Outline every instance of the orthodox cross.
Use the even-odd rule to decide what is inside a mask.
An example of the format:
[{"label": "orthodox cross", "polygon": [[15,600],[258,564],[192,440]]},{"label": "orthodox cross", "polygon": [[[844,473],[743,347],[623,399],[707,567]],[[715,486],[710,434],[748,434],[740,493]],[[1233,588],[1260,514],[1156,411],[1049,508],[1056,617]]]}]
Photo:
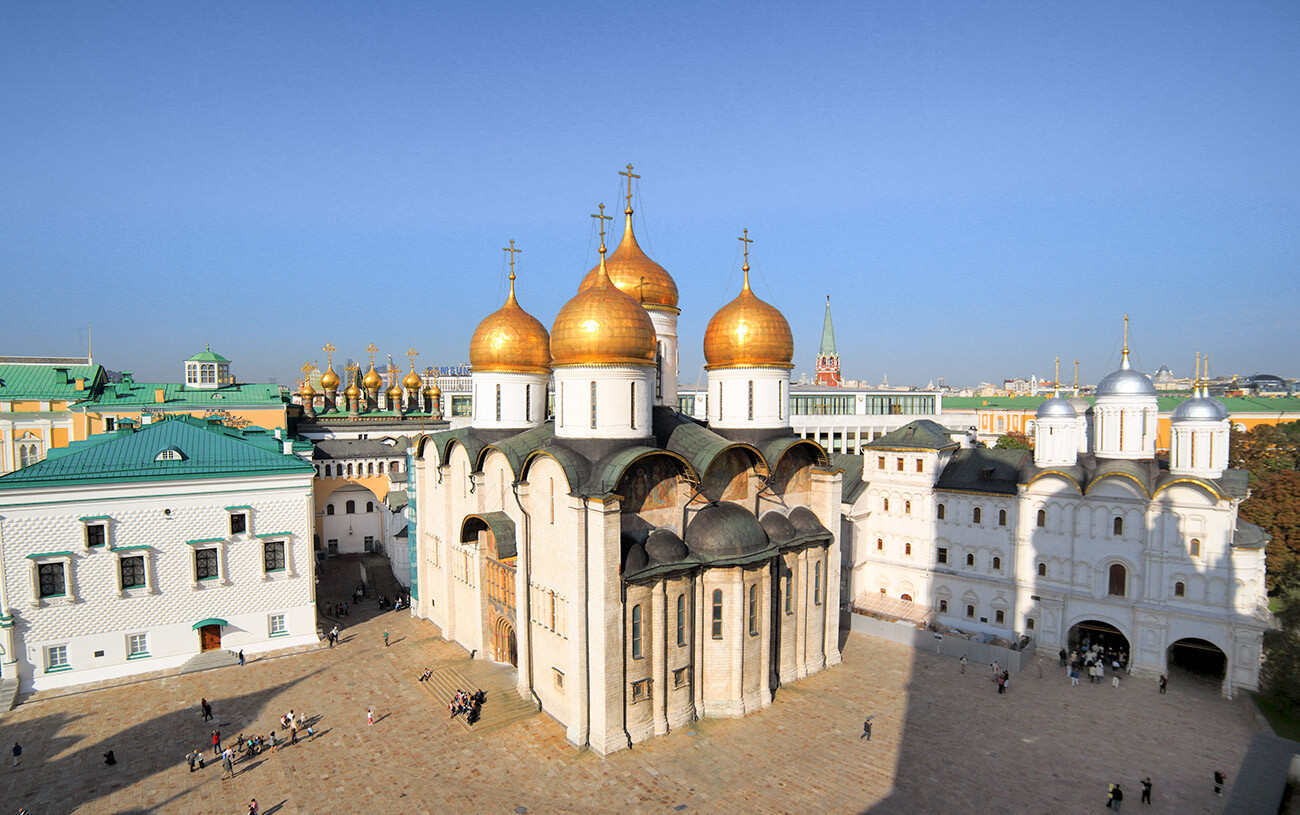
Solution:
[{"label": "orthodox cross", "polygon": [[1123,353],[1126,357],[1129,353],[1128,344],[1129,322],[1129,314],[1124,314],[1124,336]]},{"label": "orthodox cross", "polygon": [[333,344],[328,342],[322,349],[327,354],[328,366],[332,368],[332,355],[338,349]]},{"label": "orthodox cross", "polygon": [[509,279],[511,282],[512,290],[513,292],[513,282],[516,278],[514,270],[515,260],[515,255],[523,251],[515,248],[515,242],[512,238],[509,242],[510,246],[501,250],[509,253],[510,270]]},{"label": "orthodox cross", "polygon": [[628,191],[626,197],[627,202],[626,213],[631,214],[632,210],[631,206],[632,194],[632,179],[640,179],[641,175],[632,173],[633,165],[628,163],[626,172],[620,171],[619,175],[627,177],[628,181]]},{"label": "orthodox cross", "polygon": [[754,241],[747,237],[748,231],[746,227],[743,231],[743,236],[737,239],[741,241],[744,248],[744,263],[742,269],[746,273],[745,282],[746,287],[748,287],[748,273],[749,269],[748,258],[748,246]]},{"label": "orthodox cross", "polygon": [[414,361],[418,356],[418,352],[412,347],[406,353],[406,355],[410,361],[412,371],[414,371]]},{"label": "orthodox cross", "polygon": [[308,362],[303,365],[300,370],[303,372],[305,380],[310,381],[310,373],[318,367],[313,362]]},{"label": "orthodox cross", "polygon": [[378,349],[373,343],[372,343],[367,346],[365,350],[369,352],[370,356],[370,364],[373,369],[374,365],[374,356]]},{"label": "orthodox cross", "polygon": [[604,215],[605,206],[602,202],[599,206],[599,214],[591,214],[591,217],[598,219],[600,234],[600,247],[599,251],[602,256],[602,259],[607,250],[605,246],[605,221],[613,221],[612,216],[608,216]]}]

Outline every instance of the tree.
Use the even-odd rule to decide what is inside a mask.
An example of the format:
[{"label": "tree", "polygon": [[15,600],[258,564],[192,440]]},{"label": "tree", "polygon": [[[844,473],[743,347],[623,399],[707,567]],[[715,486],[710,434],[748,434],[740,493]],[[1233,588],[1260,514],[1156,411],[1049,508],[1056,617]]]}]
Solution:
[{"label": "tree", "polygon": [[1265,688],[1274,695],[1294,706],[1300,705],[1300,571],[1293,566],[1277,576],[1278,587],[1275,593],[1275,599],[1279,607],[1275,616],[1278,626],[1276,630],[1265,632],[1264,649],[1265,658],[1262,668],[1262,677]]},{"label": "tree", "polygon": [[1300,570],[1300,471],[1291,470],[1267,475],[1251,487],[1251,498],[1241,504],[1239,511],[1240,517],[1259,526],[1273,537],[1266,549],[1268,587],[1271,593],[1277,589],[1282,575]]},{"label": "tree", "polygon": [[1300,422],[1290,422],[1278,425],[1259,425],[1246,432],[1231,430],[1229,459],[1231,467],[1248,470],[1253,483],[1271,474],[1300,469]]},{"label": "tree", "polygon": [[999,437],[994,445],[994,449],[1021,449],[1026,450],[1033,449],[1027,434],[1012,431]]}]

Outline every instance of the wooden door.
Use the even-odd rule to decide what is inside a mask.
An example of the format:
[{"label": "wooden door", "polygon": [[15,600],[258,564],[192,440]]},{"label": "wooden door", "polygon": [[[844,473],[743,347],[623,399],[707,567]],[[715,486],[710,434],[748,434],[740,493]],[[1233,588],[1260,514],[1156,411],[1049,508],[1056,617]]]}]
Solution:
[{"label": "wooden door", "polygon": [[207,651],[220,649],[221,645],[221,626],[213,624],[204,626],[200,629],[201,651]]},{"label": "wooden door", "polygon": [[518,668],[517,653],[517,641],[515,631],[510,629],[508,639],[508,660],[511,665]]}]

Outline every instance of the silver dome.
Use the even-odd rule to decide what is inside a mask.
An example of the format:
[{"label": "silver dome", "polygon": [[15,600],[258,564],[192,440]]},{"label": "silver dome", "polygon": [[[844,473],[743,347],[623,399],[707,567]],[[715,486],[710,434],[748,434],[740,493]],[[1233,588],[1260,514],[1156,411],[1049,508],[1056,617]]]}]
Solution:
[{"label": "silver dome", "polygon": [[1049,418],[1068,418],[1072,419],[1077,417],[1077,411],[1068,400],[1055,396],[1041,403],[1036,412],[1036,418],[1040,419]]},{"label": "silver dome", "polygon": [[1222,403],[1216,399],[1204,396],[1194,396],[1181,403],[1174,412],[1172,418],[1173,422],[1190,421],[1221,421],[1228,418],[1228,412]]},{"label": "silver dome", "polygon": [[1135,369],[1123,367],[1103,378],[1095,390],[1095,397],[1116,396],[1148,396],[1155,397],[1157,394],[1153,383],[1146,375]]}]

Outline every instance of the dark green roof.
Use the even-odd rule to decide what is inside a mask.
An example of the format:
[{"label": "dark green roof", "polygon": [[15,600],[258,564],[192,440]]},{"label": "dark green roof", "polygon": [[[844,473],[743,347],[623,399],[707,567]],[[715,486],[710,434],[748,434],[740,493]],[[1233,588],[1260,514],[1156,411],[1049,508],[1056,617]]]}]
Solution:
[{"label": "dark green roof", "polygon": [[190,357],[185,361],[212,362],[230,363],[230,360],[221,355],[211,351],[210,348],[205,348],[205,350]]},{"label": "dark green roof", "polygon": [[1263,528],[1250,522],[1238,518],[1234,532],[1232,543],[1232,548],[1247,548],[1254,549],[1263,548],[1271,540],[1271,536]]},{"label": "dark green roof", "polygon": [[[48,486],[67,486],[105,482],[142,481],[306,473],[314,473],[314,467],[297,456],[282,453],[282,441],[261,428],[233,429],[216,422],[187,416],[173,416],[138,428],[132,423],[111,433],[98,434],[63,448],[52,449],[45,460],[0,477],[0,490]],[[182,460],[155,461],[160,452],[170,448],[181,450],[186,457]]]},{"label": "dark green roof", "polygon": [[503,560],[516,557],[517,553],[516,530],[515,523],[505,512],[499,511],[482,513],[473,513],[465,519],[477,518],[483,521],[492,533],[495,540],[498,557]]},{"label": "dark green roof", "polygon": [[[106,384],[93,400],[78,406],[78,410],[97,411],[120,409],[140,409],[154,407],[160,410],[198,407],[217,410],[244,407],[282,407],[287,401],[278,384],[241,384],[212,389],[187,388],[180,383],[152,383],[124,382]],[[157,402],[156,392],[159,388],[163,390],[164,402]]]},{"label": "dark green roof", "polygon": [[958,448],[958,443],[952,440],[947,429],[931,420],[924,419],[910,422],[865,445],[867,448],[885,450],[944,450]]},{"label": "dark green roof", "polygon": [[[90,398],[97,383],[105,377],[103,367],[99,365],[60,365],[0,364],[0,400],[53,399],[74,401]],[[75,384],[78,378],[84,379],[84,390],[78,391]]]},{"label": "dark green roof", "polygon": [[831,453],[830,458],[831,465],[843,470],[842,485],[842,502],[851,504],[855,502],[867,485],[863,478],[865,466],[865,458],[861,455],[851,454]]},{"label": "dark green roof", "polygon": [[935,489],[1002,494],[1016,494],[1022,468],[1032,461],[1032,451],[1021,450],[981,448],[967,448],[956,451],[941,473]]}]

